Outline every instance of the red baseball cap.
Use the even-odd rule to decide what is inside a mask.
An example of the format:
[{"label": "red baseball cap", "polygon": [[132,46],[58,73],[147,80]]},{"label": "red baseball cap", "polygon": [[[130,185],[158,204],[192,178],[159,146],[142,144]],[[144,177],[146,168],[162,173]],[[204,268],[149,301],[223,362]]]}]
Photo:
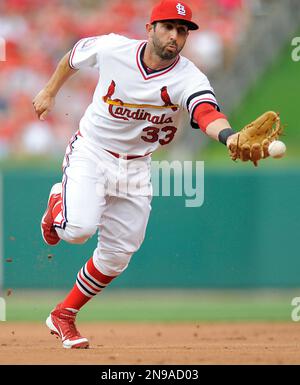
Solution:
[{"label": "red baseball cap", "polygon": [[155,6],[152,11],[150,22],[151,24],[158,21],[171,20],[179,20],[184,21],[184,24],[186,24],[190,30],[195,30],[200,29],[198,25],[192,21],[192,11],[190,7],[184,2],[176,0],[163,0]]}]

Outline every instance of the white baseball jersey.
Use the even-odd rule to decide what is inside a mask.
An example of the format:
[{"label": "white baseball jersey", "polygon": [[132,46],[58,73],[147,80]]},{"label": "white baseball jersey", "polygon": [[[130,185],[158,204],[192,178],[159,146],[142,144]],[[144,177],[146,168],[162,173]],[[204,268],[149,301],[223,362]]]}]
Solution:
[{"label": "white baseball jersey", "polygon": [[102,148],[122,154],[143,155],[154,152],[159,146],[168,145],[174,138],[177,131],[182,112],[187,109],[191,117],[191,123],[196,129],[197,125],[193,120],[193,113],[197,105],[206,102],[218,106],[213,90],[206,76],[190,61],[186,57],[178,56],[175,62],[167,68],[157,71],[148,72],[142,61],[143,54],[147,41],[134,40],[115,34],[81,39],[74,47],[71,53],[69,63],[72,68],[94,67],[98,69],[100,78],[94,94],[93,101],[86,111],[80,123],[80,132],[86,139]]}]

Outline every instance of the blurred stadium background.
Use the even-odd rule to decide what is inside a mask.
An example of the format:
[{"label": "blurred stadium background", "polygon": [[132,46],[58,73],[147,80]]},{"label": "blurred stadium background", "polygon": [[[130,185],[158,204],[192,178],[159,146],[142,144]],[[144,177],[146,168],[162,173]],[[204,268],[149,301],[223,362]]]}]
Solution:
[{"label": "blurred stadium background", "polygon": [[[185,208],[184,197],[154,197],[152,214],[145,242],[133,259],[127,271],[85,309],[82,316],[87,320],[253,320],[290,320],[292,298],[297,296],[300,287],[299,228],[300,209],[299,128],[297,105],[300,74],[300,62],[294,62],[291,57],[293,37],[300,36],[300,6],[298,0],[189,0],[201,29],[191,35],[184,54],[195,62],[209,77],[223,109],[237,130],[266,110],[279,111],[286,128],[287,157],[279,161],[265,160],[257,170],[250,164],[235,164],[227,158],[226,149],[184,123],[185,128],[172,146],[155,154],[154,159],[205,160],[205,204],[199,208]],[[0,295],[7,300],[7,320],[40,320],[71,286],[79,269],[91,253],[96,243],[94,238],[81,247],[62,244],[55,249],[45,247],[40,236],[39,225],[51,184],[61,179],[60,168],[66,146],[91,98],[98,76],[92,71],[83,71],[69,81],[58,97],[55,109],[46,122],[37,121],[32,108],[32,98],[42,88],[61,57],[82,37],[113,32],[140,39],[145,39],[144,27],[154,0],[123,1],[65,0],[1,0],[0,5],[0,36],[6,43],[6,61],[0,61],[0,159],[1,175],[0,192],[1,236]]]}]

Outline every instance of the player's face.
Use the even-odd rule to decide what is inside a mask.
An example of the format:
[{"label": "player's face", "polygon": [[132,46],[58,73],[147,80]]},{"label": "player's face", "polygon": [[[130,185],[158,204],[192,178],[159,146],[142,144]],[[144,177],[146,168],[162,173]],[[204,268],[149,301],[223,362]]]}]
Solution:
[{"label": "player's face", "polygon": [[186,41],[189,34],[187,26],[174,21],[167,21],[165,22],[158,22],[155,27],[150,28],[149,33],[149,38],[152,43],[155,54],[164,60],[169,60],[173,59],[181,52],[184,47]]}]

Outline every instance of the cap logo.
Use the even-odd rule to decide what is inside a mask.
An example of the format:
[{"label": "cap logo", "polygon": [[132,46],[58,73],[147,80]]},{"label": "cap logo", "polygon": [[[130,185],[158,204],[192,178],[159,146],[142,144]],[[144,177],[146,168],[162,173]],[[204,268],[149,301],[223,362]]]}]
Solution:
[{"label": "cap logo", "polygon": [[177,9],[178,15],[185,16],[186,16],[186,11],[185,6],[180,3],[178,3],[176,7]]}]

